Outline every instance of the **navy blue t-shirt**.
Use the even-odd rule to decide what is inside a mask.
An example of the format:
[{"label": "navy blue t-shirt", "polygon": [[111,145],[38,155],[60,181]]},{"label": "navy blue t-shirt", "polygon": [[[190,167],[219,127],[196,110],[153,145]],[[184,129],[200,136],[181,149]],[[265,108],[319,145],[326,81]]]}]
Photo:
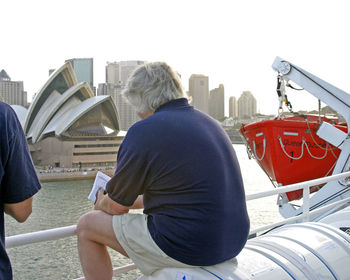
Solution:
[{"label": "navy blue t-shirt", "polygon": [[119,150],[118,155],[116,172],[107,185],[107,191],[110,198],[125,206],[131,206],[139,194],[143,194],[144,213],[148,214],[148,228],[152,237],[158,246],[169,256],[181,262],[192,265],[204,266],[213,265],[234,257],[241,251],[246,242],[249,231],[249,220],[247,212],[244,189],[239,164],[230,140],[218,122],[189,105],[187,99],[181,98],[169,102],[159,107],[153,115],[134,124],[129,130]]},{"label": "navy blue t-shirt", "polygon": [[0,275],[0,279],[12,279],[12,272],[10,262],[5,250],[4,214],[4,204],[9,203],[16,203],[24,201],[34,195],[41,187],[34,168],[29,152],[27,143],[21,126],[13,109],[7,104],[0,102],[0,201]]}]

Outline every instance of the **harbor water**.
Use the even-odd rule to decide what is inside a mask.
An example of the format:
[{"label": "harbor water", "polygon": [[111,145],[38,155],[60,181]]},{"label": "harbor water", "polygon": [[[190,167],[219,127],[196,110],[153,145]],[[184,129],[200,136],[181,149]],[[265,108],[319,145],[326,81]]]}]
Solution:
[{"label": "harbor water", "polygon": [[[16,222],[10,217],[6,215],[6,236],[10,236],[25,233],[72,225],[76,224],[80,216],[93,208],[93,204],[87,198],[92,186],[93,180],[82,180],[76,181],[47,182],[42,184],[42,189],[35,197],[33,204],[33,212],[29,219],[24,223],[20,224]],[[64,239],[33,244],[9,249],[8,252],[13,267],[14,279],[18,280],[55,279],[74,279],[82,276],[77,249],[76,236]],[[244,145],[234,145],[240,164],[245,186],[246,194],[250,194],[267,190],[271,190],[273,186],[265,174],[254,160],[249,160]],[[275,222],[281,219],[276,202],[276,197],[271,197],[247,202],[252,229],[265,224]],[[117,253],[110,250],[114,267],[131,263],[131,261]],[[115,279],[137,279],[140,274],[138,270],[135,270],[114,278]]]}]

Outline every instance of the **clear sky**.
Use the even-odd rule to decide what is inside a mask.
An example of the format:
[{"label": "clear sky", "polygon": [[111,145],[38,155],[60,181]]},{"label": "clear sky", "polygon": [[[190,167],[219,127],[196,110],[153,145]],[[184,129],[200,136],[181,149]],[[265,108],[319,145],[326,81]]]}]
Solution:
[{"label": "clear sky", "polygon": [[[276,74],[271,67],[275,57],[279,56],[344,90],[350,93],[350,47],[349,32],[350,20],[349,11],[350,3],[346,0],[296,0],[292,1],[274,0],[122,0],[3,0],[0,5],[1,13],[0,20],[1,32],[0,55],[0,69],[5,69],[13,81],[23,81],[30,100],[33,94],[38,91],[48,77],[48,69],[60,67],[68,58],[94,58],[94,85],[105,82],[105,66],[107,61],[139,60],[152,61],[165,61],[181,74],[185,89],[188,90],[188,79],[191,74],[203,74],[209,76],[209,86],[211,90],[224,83],[226,100],[231,96],[239,97],[243,90],[250,90],[257,99],[259,113],[277,113]],[[295,109],[317,109],[317,100],[304,92],[290,92],[288,96]]]}]

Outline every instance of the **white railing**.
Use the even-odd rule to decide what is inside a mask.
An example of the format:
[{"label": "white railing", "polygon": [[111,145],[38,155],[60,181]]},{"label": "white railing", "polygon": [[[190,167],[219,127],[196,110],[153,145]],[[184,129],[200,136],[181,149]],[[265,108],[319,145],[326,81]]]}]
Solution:
[{"label": "white railing", "polygon": [[[288,223],[303,219],[303,221],[309,221],[310,216],[322,213],[337,206],[350,202],[350,197],[346,198],[316,209],[310,211],[309,207],[310,203],[310,187],[313,186],[323,184],[328,182],[342,179],[350,177],[350,171],[321,178],[276,188],[272,190],[246,195],[246,200],[248,201],[275,195],[292,191],[303,189],[303,211],[300,215],[282,220],[282,221],[257,228],[250,231],[250,235],[252,235]],[[17,235],[8,237],[6,237],[6,248],[11,248],[25,245],[40,242],[55,240],[76,235],[76,225],[64,227]],[[130,264],[125,266],[119,267],[113,270],[114,275],[127,272],[136,268],[135,264]],[[82,280],[85,278],[79,278],[78,280]]]}]

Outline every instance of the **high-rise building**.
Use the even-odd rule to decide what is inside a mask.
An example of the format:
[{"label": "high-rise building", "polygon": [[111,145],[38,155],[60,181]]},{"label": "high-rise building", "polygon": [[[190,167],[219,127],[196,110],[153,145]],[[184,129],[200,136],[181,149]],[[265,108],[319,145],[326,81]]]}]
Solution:
[{"label": "high-rise building", "polygon": [[24,107],[28,107],[27,98],[27,93],[24,89],[23,82],[21,81],[11,81],[11,77],[7,74],[5,70],[1,70],[0,73],[0,101],[2,101],[11,105],[20,105]]},{"label": "high-rise building", "polygon": [[237,116],[237,101],[236,97],[232,96],[229,99],[229,117],[232,117],[230,118],[235,119]]},{"label": "high-rise building", "polygon": [[11,79],[4,69],[0,71],[0,80],[3,81],[11,81]]},{"label": "high-rise building", "polygon": [[108,83],[98,84],[98,92],[97,90],[98,95],[110,95],[115,103],[118,110],[120,120],[120,129],[126,131],[136,122],[140,119],[139,118],[137,114],[135,109],[123,98],[121,94],[122,90],[121,86]]},{"label": "high-rise building", "polygon": [[197,74],[192,74],[189,80],[189,95],[191,98],[191,105],[192,105],[197,109],[203,112],[208,114],[209,112],[209,80],[208,76]]},{"label": "high-rise building", "polygon": [[225,115],[224,110],[225,110],[224,101],[224,85],[220,83],[219,87],[214,89],[210,91],[209,104],[209,115],[213,117],[214,119],[219,120],[223,120],[223,119]]},{"label": "high-rise building", "polygon": [[94,90],[93,79],[94,75],[93,74],[93,58],[72,58],[74,59],[69,59],[64,62],[68,62],[67,61],[71,62],[73,68],[78,82],[87,82],[90,86],[91,89]]},{"label": "high-rise building", "polygon": [[120,70],[119,74],[120,80],[122,85],[125,85],[130,74],[140,65],[144,64],[146,62],[142,61],[121,61],[120,64]]},{"label": "high-rise building", "polygon": [[128,130],[139,118],[134,108],[122,97],[121,92],[125,85],[130,74],[140,65],[144,64],[144,61],[122,61],[118,62],[107,62],[106,69],[106,84],[99,84],[98,89],[98,95],[111,95],[118,109],[119,114],[120,118],[120,125],[122,130]]},{"label": "high-rise building", "polygon": [[239,98],[238,101],[238,118],[241,119],[248,119],[252,117],[256,114],[257,110],[257,106],[255,97],[254,97],[250,91],[243,91],[243,92]]},{"label": "high-rise building", "polygon": [[106,83],[116,85],[118,85],[120,80],[119,76],[120,70],[120,64],[117,62],[107,62],[106,69]]},{"label": "high-rise building", "polygon": [[116,85],[125,86],[126,83],[128,78],[133,71],[140,65],[144,64],[146,62],[142,61],[122,61],[118,62],[112,62],[114,63],[107,62],[106,71],[106,83],[108,83]]}]

